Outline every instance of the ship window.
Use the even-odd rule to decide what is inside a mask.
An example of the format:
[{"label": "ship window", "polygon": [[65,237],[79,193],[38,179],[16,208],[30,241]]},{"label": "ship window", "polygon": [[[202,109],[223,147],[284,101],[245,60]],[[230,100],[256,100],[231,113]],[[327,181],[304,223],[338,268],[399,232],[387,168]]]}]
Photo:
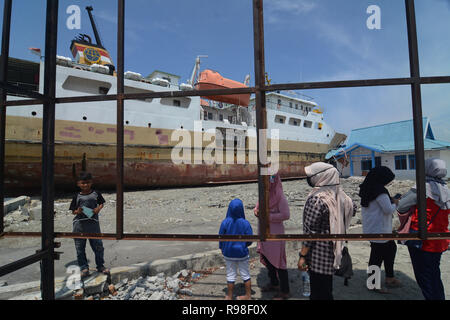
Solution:
[{"label": "ship window", "polygon": [[68,76],[62,85],[62,88],[67,90],[81,92],[91,94],[98,95],[100,91],[100,88],[108,89],[108,92],[111,87],[111,83],[100,81],[84,78],[72,76]]},{"label": "ship window", "polygon": [[208,116],[208,112],[206,111],[204,111],[204,115],[203,116],[204,120],[207,120]]},{"label": "ship window", "polygon": [[223,115],[221,114],[219,114],[219,120],[222,121],[223,121]]},{"label": "ship window", "polygon": [[104,87],[99,87],[99,94],[107,95],[108,93],[110,88]]},{"label": "ship window", "polygon": [[[161,104],[178,107],[184,108],[188,108],[191,102],[191,100],[192,99],[183,97],[183,98],[174,99],[172,98],[161,98]],[[175,102],[176,101],[178,102]]]},{"label": "ship window", "polygon": [[34,111],[30,114],[32,114],[32,116],[36,116],[38,114]]},{"label": "ship window", "polygon": [[228,116],[228,119],[229,123],[233,123],[233,116]]},{"label": "ship window", "polygon": [[291,125],[296,126],[300,126],[301,122],[301,120],[296,118],[290,118],[289,123]]},{"label": "ship window", "polygon": [[307,128],[312,128],[312,122],[310,121],[305,120],[304,123],[304,127]]},{"label": "ship window", "polygon": [[150,123],[148,123],[148,128],[151,128],[152,124]]},{"label": "ship window", "polygon": [[83,120],[86,121],[87,119],[87,117],[85,116],[83,116]]},{"label": "ship window", "polygon": [[292,108],[293,106],[292,102],[289,102],[289,107]]},{"label": "ship window", "polygon": [[277,123],[284,124],[286,120],[286,117],[278,115],[275,118],[275,123]]},{"label": "ship window", "polygon": [[295,104],[295,109],[298,109],[298,104]]},{"label": "ship window", "polygon": [[[151,93],[154,91],[142,89],[133,87],[125,86],[124,89],[124,93],[126,94],[131,93],[129,94],[138,93]],[[153,99],[152,98],[149,98],[145,99],[135,99],[137,100],[147,102],[149,103],[152,102]]]},{"label": "ship window", "polygon": [[213,120],[213,114],[210,112],[208,112],[208,120]]}]

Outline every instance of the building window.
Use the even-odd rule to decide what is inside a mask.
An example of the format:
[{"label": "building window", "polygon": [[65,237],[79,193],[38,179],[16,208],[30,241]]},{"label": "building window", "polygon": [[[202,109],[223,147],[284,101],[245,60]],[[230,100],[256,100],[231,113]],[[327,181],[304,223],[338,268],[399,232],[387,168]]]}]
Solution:
[{"label": "building window", "polygon": [[395,170],[407,170],[407,162],[406,155],[402,155],[398,156],[395,156]]},{"label": "building window", "polygon": [[[372,160],[370,159],[368,160],[362,160],[361,163],[361,170],[364,171],[370,171],[372,168]],[[381,165],[381,157],[375,157],[375,167],[380,167]]]},{"label": "building window", "polygon": [[415,170],[416,168],[416,166],[415,155],[410,155],[408,156],[409,168],[411,170]]},{"label": "building window", "polygon": [[372,161],[370,160],[362,160],[361,163],[361,170],[364,171],[370,171],[372,168]]}]

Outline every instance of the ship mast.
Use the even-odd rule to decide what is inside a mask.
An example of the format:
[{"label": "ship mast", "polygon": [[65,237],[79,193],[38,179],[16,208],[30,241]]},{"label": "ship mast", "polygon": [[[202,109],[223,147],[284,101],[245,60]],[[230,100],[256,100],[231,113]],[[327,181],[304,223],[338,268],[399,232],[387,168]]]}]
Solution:
[{"label": "ship mast", "polygon": [[96,26],[94,18],[92,14],[93,8],[92,6],[87,6],[86,9],[88,13],[90,19],[94,34],[97,44],[98,47],[104,48],[99,34]]}]

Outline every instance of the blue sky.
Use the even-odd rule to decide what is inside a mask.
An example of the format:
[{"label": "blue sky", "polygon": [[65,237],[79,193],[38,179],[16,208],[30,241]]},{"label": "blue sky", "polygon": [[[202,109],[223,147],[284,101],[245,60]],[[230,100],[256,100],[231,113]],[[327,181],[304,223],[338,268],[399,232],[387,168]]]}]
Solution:
[{"label": "blue sky", "polygon": [[[266,70],[273,83],[282,83],[396,77],[409,77],[409,67],[404,0],[264,0]],[[147,75],[156,69],[180,75],[184,83],[189,78],[196,55],[209,55],[202,62],[202,67],[216,70],[226,77],[242,82],[248,73],[254,82],[252,0],[126,0],[126,32],[125,69]],[[324,109],[327,122],[340,132],[349,133],[351,129],[412,118],[410,86],[314,90],[295,92],[312,97]],[[450,0],[416,0],[421,76],[450,75]],[[70,41],[79,33],[93,34],[84,6],[92,5],[103,43],[116,60],[117,3],[112,0],[60,0],[60,12],[58,42],[58,55],[70,56]],[[14,0],[12,32],[11,56],[31,60],[38,60],[27,51],[30,46],[44,48],[45,30],[45,0]],[[450,85],[428,85],[422,87],[423,99],[423,114],[431,119],[436,138],[450,141]],[[79,5],[82,11],[81,30],[70,30],[66,27],[67,9],[71,5]],[[381,10],[381,30],[368,30],[366,23],[370,15],[365,12],[370,5],[378,5]],[[0,14],[4,8],[1,0]]]}]

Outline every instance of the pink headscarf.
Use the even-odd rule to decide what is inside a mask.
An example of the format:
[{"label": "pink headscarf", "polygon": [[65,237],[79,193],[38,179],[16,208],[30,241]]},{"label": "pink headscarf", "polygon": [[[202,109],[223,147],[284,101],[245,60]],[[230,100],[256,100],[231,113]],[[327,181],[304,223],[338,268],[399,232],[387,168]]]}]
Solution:
[{"label": "pink headscarf", "polygon": [[[269,194],[269,210],[271,210],[277,207],[280,201],[284,195],[283,191],[282,182],[279,173],[274,174],[276,175],[272,175],[274,178],[274,182],[270,183]],[[256,209],[259,209],[259,201],[256,205]]]}]

